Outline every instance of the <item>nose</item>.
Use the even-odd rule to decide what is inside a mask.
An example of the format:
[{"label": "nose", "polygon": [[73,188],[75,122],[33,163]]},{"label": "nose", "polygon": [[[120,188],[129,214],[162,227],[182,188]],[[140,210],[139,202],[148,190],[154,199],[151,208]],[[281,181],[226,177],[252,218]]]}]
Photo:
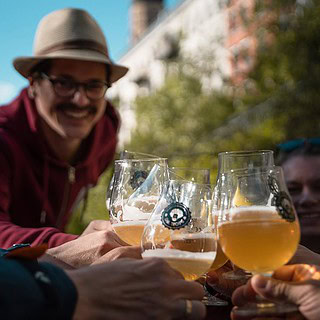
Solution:
[{"label": "nose", "polygon": [[75,92],[72,101],[79,106],[87,106],[90,102],[90,101],[87,96],[84,87],[80,85]]},{"label": "nose", "polygon": [[305,186],[302,191],[299,201],[298,201],[300,206],[309,207],[314,205],[318,203],[319,201],[319,196],[316,195],[309,187]]}]

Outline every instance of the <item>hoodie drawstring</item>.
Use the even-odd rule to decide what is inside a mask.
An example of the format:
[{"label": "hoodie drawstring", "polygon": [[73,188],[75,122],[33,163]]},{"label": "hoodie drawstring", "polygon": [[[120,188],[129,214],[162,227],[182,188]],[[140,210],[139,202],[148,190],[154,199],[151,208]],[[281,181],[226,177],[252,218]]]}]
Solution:
[{"label": "hoodie drawstring", "polygon": [[40,222],[41,224],[45,224],[46,222],[46,218],[47,212],[46,214],[45,208],[46,200],[48,196],[48,190],[49,178],[49,174],[48,161],[46,156],[44,160],[43,179],[43,192],[42,207],[40,217]]}]

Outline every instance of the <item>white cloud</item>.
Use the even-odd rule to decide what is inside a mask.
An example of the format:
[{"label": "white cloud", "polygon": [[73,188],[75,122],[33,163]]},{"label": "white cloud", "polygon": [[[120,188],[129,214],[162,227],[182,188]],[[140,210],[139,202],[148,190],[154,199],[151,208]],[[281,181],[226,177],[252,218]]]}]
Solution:
[{"label": "white cloud", "polygon": [[11,101],[16,95],[18,90],[12,83],[8,82],[1,82],[0,80],[0,105],[5,104]]}]

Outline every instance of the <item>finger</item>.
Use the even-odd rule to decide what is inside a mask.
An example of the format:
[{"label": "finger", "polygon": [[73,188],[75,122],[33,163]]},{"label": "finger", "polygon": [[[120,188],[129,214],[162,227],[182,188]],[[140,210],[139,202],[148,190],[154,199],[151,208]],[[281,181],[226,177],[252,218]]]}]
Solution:
[{"label": "finger", "polygon": [[250,279],[245,285],[241,286],[234,291],[232,295],[232,300],[233,304],[237,306],[241,306],[249,302],[250,301],[254,301],[256,297],[256,292],[253,290]]},{"label": "finger", "polygon": [[287,265],[280,268],[275,271],[272,277],[279,280],[293,282],[305,281],[311,279],[319,280],[320,278],[319,266],[310,265],[306,264],[299,264],[295,265]]},{"label": "finger", "polygon": [[123,241],[116,233],[113,229],[109,231],[106,234],[107,240],[112,241],[120,246],[129,246],[129,244]]},{"label": "finger", "polygon": [[178,291],[176,289],[176,298],[186,299],[193,300],[197,300],[201,301],[203,299],[204,295],[204,290],[202,285],[196,282],[192,281],[181,280],[177,280],[173,283],[175,288],[179,288]]},{"label": "finger", "polygon": [[110,222],[106,220],[93,220],[93,222],[92,220],[83,232],[82,232],[81,236],[84,236],[97,231],[108,231],[112,230]]},{"label": "finger", "polygon": [[112,250],[117,250],[119,251],[119,255],[118,258],[127,258],[138,259],[142,259],[141,252],[141,247],[139,246],[123,246],[125,247],[120,247]]},{"label": "finger", "polygon": [[273,273],[272,278],[285,281],[293,281],[295,272],[295,270],[297,267],[297,265],[286,265],[279,268]]},{"label": "finger", "polygon": [[188,300],[179,300],[173,302],[174,304],[174,309],[173,314],[176,315],[173,319],[195,320],[200,320],[205,318],[206,314],[206,309],[205,305],[201,302],[200,301]]},{"label": "finger", "polygon": [[147,257],[148,258],[143,258],[145,268],[147,269],[152,268],[156,268],[153,270],[157,270],[159,274],[165,275],[166,277],[168,276],[174,280],[179,279],[184,279],[183,275],[175,269],[172,268],[165,260],[161,258]]},{"label": "finger", "polygon": [[111,250],[105,254],[93,263],[93,264],[97,264],[114,261],[114,260],[127,258],[134,259],[142,259],[141,254],[141,247],[135,246],[128,246],[124,247],[121,247],[115,248]]},{"label": "finger", "polygon": [[105,230],[101,230],[103,231],[96,231],[92,232],[95,233],[97,237],[101,239],[100,241],[103,241],[103,246],[101,250],[101,253],[102,255],[106,253],[115,248],[121,247],[124,246],[129,246],[129,245],[120,239],[117,234],[113,231]]},{"label": "finger", "polygon": [[93,230],[97,231],[108,230],[112,230],[110,221],[106,220],[95,220],[93,221],[92,222],[92,226]]},{"label": "finger", "polygon": [[304,265],[301,264],[296,267],[293,279],[293,281],[299,282],[309,280],[309,279],[320,280],[320,277],[319,266],[303,264]]},{"label": "finger", "polygon": [[[267,299],[273,301],[280,302],[284,301],[293,303],[299,305],[300,300],[305,294],[305,288],[303,288],[303,285],[291,284],[287,282],[276,280],[271,278],[267,278],[259,275],[257,275],[252,278],[251,283],[253,288],[258,294]],[[305,282],[300,283],[305,285]]]},{"label": "finger", "polygon": [[206,308],[204,304],[200,301],[193,300],[191,301],[192,305],[192,308],[191,313],[187,319],[193,320],[197,320],[204,319],[206,316]]}]

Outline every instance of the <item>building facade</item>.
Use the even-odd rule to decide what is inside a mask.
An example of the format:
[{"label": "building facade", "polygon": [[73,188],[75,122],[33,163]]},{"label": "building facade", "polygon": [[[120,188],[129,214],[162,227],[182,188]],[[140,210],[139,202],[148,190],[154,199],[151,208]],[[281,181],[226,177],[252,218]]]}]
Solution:
[{"label": "building facade", "polygon": [[[132,131],[136,125],[135,118],[134,101],[138,95],[148,94],[162,85],[165,79],[166,71],[166,62],[177,55],[200,62],[205,59],[211,59],[212,65],[220,72],[213,72],[210,77],[204,80],[206,85],[210,87],[219,88],[223,86],[224,77],[232,78],[237,82],[241,81],[243,73],[251,66],[251,61],[253,42],[245,29],[241,27],[241,22],[238,18],[239,14],[249,14],[254,0],[182,0],[178,6],[170,12],[163,12],[163,4],[161,0],[133,0],[131,10],[131,25],[132,35],[131,46],[118,62],[130,68],[127,76],[119,80],[110,90],[108,94],[110,98],[118,99],[122,121],[122,127],[119,135],[120,147],[130,141]],[[246,49],[250,56],[239,56]]]}]

